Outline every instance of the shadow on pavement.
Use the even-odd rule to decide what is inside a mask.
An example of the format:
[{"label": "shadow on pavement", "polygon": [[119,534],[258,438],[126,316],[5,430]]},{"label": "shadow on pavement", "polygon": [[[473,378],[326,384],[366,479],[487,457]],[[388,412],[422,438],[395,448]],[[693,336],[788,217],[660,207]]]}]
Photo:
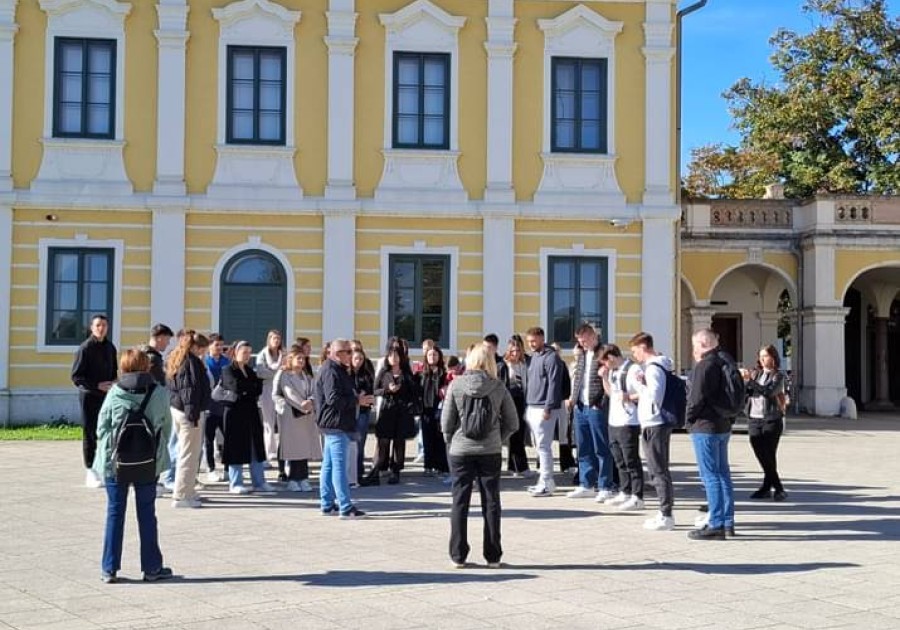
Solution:
[{"label": "shadow on pavement", "polygon": [[192,584],[213,583],[291,582],[296,582],[310,586],[325,587],[403,586],[430,584],[490,583],[534,579],[539,577],[533,574],[521,573],[510,574],[493,570],[483,573],[475,573],[470,570],[455,570],[451,572],[437,572],[433,573],[415,572],[361,571],[331,571],[319,574],[306,574],[204,577],[177,576],[168,583],[188,583]]},{"label": "shadow on pavement", "polygon": [[717,575],[763,575],[770,574],[811,572],[826,569],[854,568],[860,566],[854,563],[840,562],[820,562],[798,563],[793,564],[783,563],[748,564],[744,563],[728,564],[711,564],[684,562],[661,562],[652,564],[630,565],[608,565],[604,568],[615,570],[656,570],[689,571],[706,574]]},{"label": "shadow on pavement", "polygon": [[[766,522],[762,523],[744,522],[738,518],[740,539],[774,541],[850,541],[873,540],[871,541],[900,540],[900,518],[839,521],[811,521],[793,522],[789,521],[777,523]],[[752,536],[754,531],[762,534],[758,536]]]}]

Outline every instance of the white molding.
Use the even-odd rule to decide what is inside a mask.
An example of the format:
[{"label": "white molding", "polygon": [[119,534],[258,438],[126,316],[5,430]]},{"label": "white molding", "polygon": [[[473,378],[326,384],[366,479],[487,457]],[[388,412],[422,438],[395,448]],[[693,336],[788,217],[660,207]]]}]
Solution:
[{"label": "white molding", "polygon": [[88,238],[77,233],[74,239],[41,238],[38,243],[39,262],[36,349],[37,353],[60,354],[71,355],[80,343],[72,345],[48,345],[46,337],[46,313],[47,309],[49,248],[81,248],[114,249],[113,263],[114,267],[113,280],[112,328],[107,337],[119,348],[122,323],[123,264],[125,248],[124,240],[118,239],[101,240]]},{"label": "white molding", "polygon": [[152,326],[160,321],[176,331],[184,325],[186,272],[185,268],[186,208],[155,208],[152,213],[151,286],[150,321]]},{"label": "white molding", "polygon": [[645,40],[642,52],[645,57],[645,189],[643,195],[643,204],[647,206],[669,206],[674,204],[675,196],[672,186],[672,165],[671,150],[673,142],[672,112],[673,108],[672,75],[673,61],[676,49],[672,44],[673,23],[671,6],[666,3],[657,2],[647,4],[646,21],[643,25]]},{"label": "white molding", "polygon": [[322,318],[322,339],[326,341],[340,337],[353,338],[355,329],[355,303],[356,257],[353,253],[356,249],[356,220],[354,214],[347,212],[326,212],[324,217],[323,236],[323,293],[321,314]]},{"label": "white molding", "polygon": [[540,283],[539,291],[540,297],[540,307],[539,320],[546,333],[549,329],[548,311],[549,301],[548,291],[549,287],[549,257],[554,256],[593,258],[607,258],[607,330],[602,331],[604,340],[616,340],[616,311],[615,307],[616,289],[616,272],[618,252],[614,249],[587,249],[577,244],[573,244],[571,248],[553,248],[543,247],[539,249]]},{"label": "white molding", "polygon": [[486,134],[487,146],[486,186],[484,194],[485,202],[511,204],[515,202],[515,192],[512,179],[513,155],[514,83],[513,61],[517,46],[515,42],[515,28],[517,20],[514,16],[512,0],[489,0],[489,15],[485,19],[487,26],[488,38],[484,45],[488,57]]},{"label": "white molding", "polygon": [[[4,204],[0,206],[0,391],[7,389],[9,385],[9,366],[11,299],[13,226],[14,213],[12,207]],[[0,402],[0,415],[5,415]],[[1,426],[4,418],[0,417]]]},{"label": "white molding", "polygon": [[[385,88],[384,99],[385,111],[383,141],[385,162],[381,180],[375,192],[376,201],[420,200],[423,191],[431,191],[434,202],[457,203],[469,199],[457,173],[459,113],[459,52],[458,35],[467,18],[451,15],[427,0],[416,0],[393,14],[380,14],[379,19],[385,30]],[[395,51],[408,51],[428,53],[446,53],[450,55],[450,100],[449,151],[392,149],[392,128],[393,110],[393,60]]]},{"label": "white molding", "polygon": [[[301,18],[301,12],[288,10],[269,0],[240,0],[212,10],[213,17],[219,22],[217,98],[217,159],[215,173],[207,191],[210,197],[241,199],[254,199],[289,200],[304,196],[294,169],[294,139],[296,55],[295,28]],[[285,146],[226,144],[227,64],[227,48],[232,45],[247,46],[277,46],[285,48],[286,78],[285,87]]]},{"label": "white molding", "polygon": [[328,49],[327,181],[325,197],[331,199],[351,200],[356,198],[354,179],[354,125],[345,122],[355,120],[355,53],[358,41],[354,34],[358,15],[353,11],[353,0],[351,0],[349,10],[339,11],[331,10],[326,13],[328,24],[328,33],[324,40]]},{"label": "white molding", "polygon": [[157,124],[157,172],[153,190],[155,194],[182,196],[186,194],[186,186],[184,178],[186,79],[186,46],[189,36],[186,25],[189,10],[185,0],[164,0],[156,6],[159,28],[154,31],[158,44],[158,120],[166,122]]},{"label": "white molding", "polygon": [[676,346],[675,331],[676,303],[676,240],[678,236],[675,223],[667,218],[643,219],[642,232],[641,284],[641,326],[643,330],[651,333],[656,341],[655,348],[664,354],[673,358]]},{"label": "white molding", "polygon": [[[14,76],[15,67],[14,62],[14,41],[18,28],[15,19],[17,0],[1,0],[0,5],[0,192],[6,192],[11,191],[13,187],[11,174],[12,170],[13,98]],[[0,383],[4,382],[0,373]]]},{"label": "white molding", "polygon": [[380,249],[381,276],[379,337],[380,351],[384,348],[388,338],[390,286],[390,268],[389,259],[391,255],[401,254],[420,255],[448,255],[450,260],[449,279],[449,319],[448,332],[449,340],[442,349],[452,353],[457,352],[458,302],[459,248],[454,246],[450,247],[428,247],[422,242],[418,242],[413,247],[384,245]]},{"label": "white molding", "polygon": [[[544,36],[542,159],[544,166],[542,178],[534,197],[535,204],[556,206],[572,204],[590,206],[613,206],[620,209],[624,208],[625,199],[615,173],[616,121],[615,106],[616,78],[616,36],[622,31],[623,23],[608,20],[595,11],[579,4],[553,19],[538,19],[538,25]],[[552,153],[551,139],[552,117],[552,58],[561,56],[598,59],[607,59],[607,154]]]},{"label": "white molding", "polygon": [[515,274],[515,221],[514,217],[485,216],[483,220],[482,251],[482,283],[483,288],[482,329],[485,334],[493,332],[501,339],[505,339],[514,332]]},{"label": "white molding", "polygon": [[[94,193],[104,196],[123,196],[134,192],[124,167],[125,59],[126,54],[124,21],[131,11],[131,4],[114,0],[40,0],[40,7],[48,15],[45,42],[43,154],[38,175],[31,185],[35,191],[53,193],[68,197]],[[114,140],[100,140],[53,138],[53,122],[55,43],[56,37],[73,37],[113,39],[116,43]]]},{"label": "white molding", "polygon": [[272,255],[282,265],[286,281],[286,313],[284,339],[293,339],[294,332],[295,304],[296,293],[294,272],[293,267],[286,255],[281,250],[263,242],[261,236],[249,235],[247,241],[230,248],[221,255],[213,269],[211,292],[211,331],[219,332],[220,323],[221,295],[221,276],[227,264],[236,256],[244,252],[252,250],[260,250]]}]

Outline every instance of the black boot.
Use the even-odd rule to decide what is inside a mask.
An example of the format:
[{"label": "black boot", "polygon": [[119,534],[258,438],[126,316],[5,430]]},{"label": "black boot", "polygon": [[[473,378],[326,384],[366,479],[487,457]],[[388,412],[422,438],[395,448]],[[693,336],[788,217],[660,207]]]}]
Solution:
[{"label": "black boot", "polygon": [[375,486],[380,485],[380,472],[377,468],[373,468],[368,475],[367,475],[360,480],[360,486],[364,487]]},{"label": "black boot", "polygon": [[393,485],[399,484],[400,479],[400,475],[399,471],[392,471],[388,480],[388,484]]}]

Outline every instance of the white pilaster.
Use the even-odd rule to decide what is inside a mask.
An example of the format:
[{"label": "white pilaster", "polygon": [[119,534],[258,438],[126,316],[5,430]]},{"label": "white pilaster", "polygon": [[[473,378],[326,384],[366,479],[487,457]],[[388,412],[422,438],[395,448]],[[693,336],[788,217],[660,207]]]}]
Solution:
[{"label": "white pilaster", "polygon": [[[0,205],[0,392],[9,388],[9,365],[10,327],[12,257],[13,217],[13,211],[11,205]],[[0,399],[0,427],[8,421],[8,408],[6,399]]]},{"label": "white pilaster", "polygon": [[354,162],[354,72],[355,52],[358,40],[355,36],[355,27],[357,15],[354,11],[354,0],[331,0],[330,9],[327,13],[328,35],[324,38],[328,51],[327,181],[325,193],[327,199],[355,199],[355,192],[353,166]]},{"label": "white pilaster", "polygon": [[160,322],[175,330],[183,327],[185,307],[185,228],[186,209],[182,207],[174,208],[157,208],[153,210],[152,217],[151,293],[151,325]]},{"label": "white pilaster", "polygon": [[17,0],[0,0],[0,192],[12,190],[11,168],[12,164],[12,116],[13,94],[14,60],[14,40],[18,27],[15,21],[15,13]]},{"label": "white pilaster", "polygon": [[645,218],[643,224],[642,251],[642,278],[641,301],[642,314],[641,323],[643,330],[653,335],[656,349],[671,356],[675,349],[675,272],[676,267],[675,252],[675,224],[670,218]]},{"label": "white pilaster", "polygon": [[483,223],[483,320],[482,328],[485,333],[495,333],[502,339],[507,338],[514,330],[514,316],[515,222],[512,217],[496,216],[484,216]]},{"label": "white pilaster", "polygon": [[324,218],[324,266],[322,324],[323,340],[329,340],[339,337],[352,338],[355,328],[355,286],[356,260],[355,256],[356,220],[352,211],[326,211]]},{"label": "white pilaster", "polygon": [[817,306],[802,310],[803,341],[802,364],[803,383],[800,390],[800,403],[803,410],[822,416],[833,416],[840,414],[842,398],[846,397],[845,376],[844,326],[848,309],[841,306]]},{"label": "white pilaster", "polygon": [[671,155],[673,135],[672,104],[673,99],[672,80],[672,65],[675,49],[672,45],[672,5],[670,0],[648,0],[646,10],[646,20],[644,24],[645,44],[642,50],[645,57],[645,78],[646,84],[645,107],[646,126],[645,141],[645,187],[643,199],[644,205],[672,205],[674,201],[674,192],[672,188],[672,164]]},{"label": "white pilaster", "polygon": [[485,43],[488,59],[487,90],[488,94],[487,115],[487,184],[484,194],[485,201],[492,203],[514,203],[515,197],[512,182],[513,119],[513,60],[517,45],[514,40],[514,31],[517,20],[513,16],[513,0],[489,0],[487,23],[488,39]]},{"label": "white pilaster", "polygon": [[153,193],[171,195],[186,195],[184,178],[185,114],[186,90],[186,69],[185,50],[189,34],[186,28],[188,9],[184,0],[162,0],[157,7],[160,28],[155,31],[159,49],[158,80],[158,107],[157,174]]}]

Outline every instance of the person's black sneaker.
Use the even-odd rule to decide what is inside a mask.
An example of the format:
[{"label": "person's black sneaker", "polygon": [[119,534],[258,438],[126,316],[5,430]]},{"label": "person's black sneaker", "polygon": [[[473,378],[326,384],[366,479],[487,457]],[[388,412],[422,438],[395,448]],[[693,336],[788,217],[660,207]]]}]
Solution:
[{"label": "person's black sneaker", "polygon": [[287,483],[288,481],[288,477],[286,473],[282,472],[278,474],[278,481],[283,483]]},{"label": "person's black sneaker", "polygon": [[785,491],[781,490],[782,491],[776,491],[773,496],[773,500],[777,502],[781,502],[787,500],[788,496],[788,495]]},{"label": "person's black sneaker", "polygon": [[174,574],[171,568],[166,567],[162,567],[155,572],[143,573],[143,581],[148,582],[153,582],[172,578]]},{"label": "person's black sneaker", "polygon": [[400,478],[400,474],[397,472],[392,472],[388,480],[388,484],[392,485],[396,485],[399,484]]},{"label": "person's black sneaker", "polygon": [[725,540],[726,536],[725,527],[715,528],[711,528],[708,526],[693,530],[688,533],[688,538],[694,540]]},{"label": "person's black sneaker", "polygon": [[105,572],[105,571],[101,573],[101,579],[103,583],[108,584],[114,584],[118,582],[117,575],[115,571],[111,572]]},{"label": "person's black sneaker", "polygon": [[708,513],[709,509],[708,504],[701,504],[699,508],[698,509],[699,512],[704,513]]},{"label": "person's black sneaker", "polygon": [[322,516],[327,516],[335,514],[339,512],[338,505],[333,503],[330,507],[321,509]]},{"label": "person's black sneaker", "polygon": [[768,499],[771,495],[771,491],[767,489],[762,489],[762,488],[750,494],[749,498],[755,500]]},{"label": "person's black sneaker", "polygon": [[735,538],[736,534],[734,526],[727,526],[723,529],[725,529],[725,537],[728,538]]},{"label": "person's black sneaker", "polygon": [[366,513],[353,506],[346,512],[340,514],[340,519],[345,520],[351,520],[364,518],[366,515]]},{"label": "person's black sneaker", "polygon": [[378,470],[372,470],[369,474],[362,478],[359,484],[363,487],[376,486],[380,486],[380,474]]}]

